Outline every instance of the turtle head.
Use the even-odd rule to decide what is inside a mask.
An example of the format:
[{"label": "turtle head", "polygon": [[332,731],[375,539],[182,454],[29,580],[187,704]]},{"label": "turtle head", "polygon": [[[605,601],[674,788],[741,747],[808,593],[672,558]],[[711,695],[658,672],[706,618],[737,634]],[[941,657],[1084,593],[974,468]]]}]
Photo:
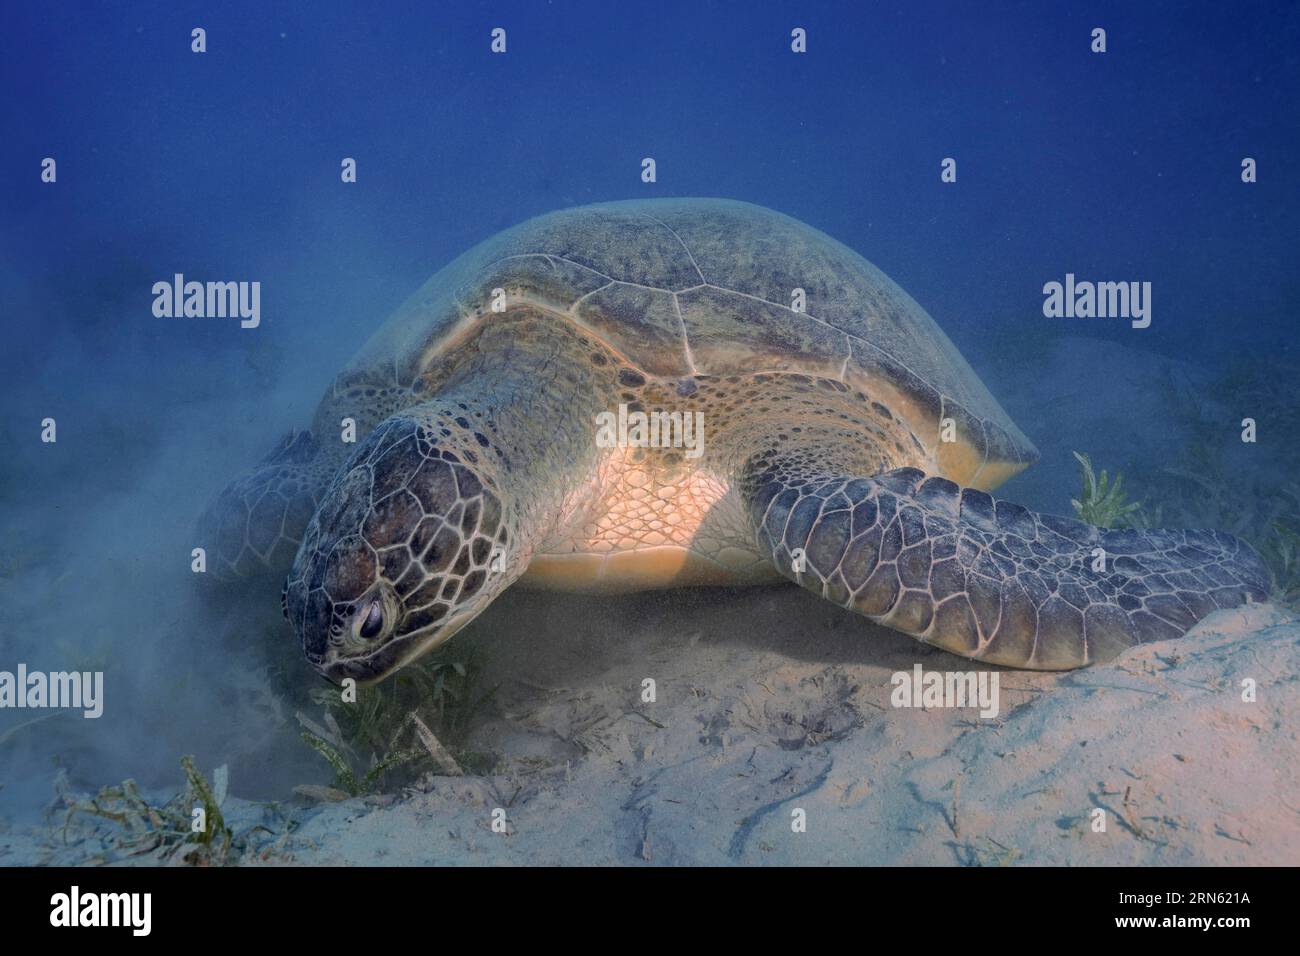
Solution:
[{"label": "turtle head", "polygon": [[506,584],[504,546],[507,540],[500,499],[482,480],[463,452],[449,448],[436,423],[421,415],[401,414],[385,421],[361,443],[333,481],[306,530],[283,592],[283,608],[312,666],[336,683],[350,677],[361,683],[376,682],[448,639],[485,607]]}]

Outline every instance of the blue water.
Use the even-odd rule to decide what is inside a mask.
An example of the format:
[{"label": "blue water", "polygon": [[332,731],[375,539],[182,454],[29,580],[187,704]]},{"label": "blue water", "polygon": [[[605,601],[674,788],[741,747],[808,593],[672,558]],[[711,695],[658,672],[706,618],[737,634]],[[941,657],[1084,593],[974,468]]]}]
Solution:
[{"label": "blue water", "polygon": [[[1269,360],[1300,373],[1294,338],[1300,307],[1300,5],[1293,3],[612,3],[6,3],[0,33],[0,395],[0,554],[18,562],[0,584],[0,665],[59,666],[60,641],[85,649],[103,641],[134,670],[132,728],[164,735],[173,720],[198,739],[220,710],[159,716],[140,704],[187,659],[203,681],[223,659],[175,646],[199,633],[156,598],[162,566],[188,550],[188,516],[286,429],[304,424],[328,379],[393,308],[452,257],[503,228],[552,209],[611,199],[719,195],[766,205],[814,225],[859,251],[921,301],[999,394],[1040,371],[1031,352],[1014,362],[1022,339],[1099,338],[1219,372],[1238,360]],[[150,286],[174,275],[262,282],[262,327],[247,332],[231,321],[155,319]],[[1152,326],[1137,331],[1121,320],[1045,319],[1041,285],[1065,277],[1152,282]],[[115,745],[45,755],[37,744],[7,757],[12,793],[47,793],[51,767],[129,771],[139,738],[128,734]],[[1067,472],[1073,467],[1052,426],[1030,436]],[[1065,509],[1068,487],[1025,486]],[[39,443],[40,421],[58,420],[58,444]],[[491,28],[507,29],[507,54],[489,52]],[[342,158],[358,160],[358,182],[339,182]],[[1106,28],[1108,52],[1090,53],[1090,30]],[[807,29],[808,53],[790,52],[792,28]],[[207,30],[207,53],[190,52],[191,28]],[[179,742],[167,741],[156,764],[173,768]],[[940,182],[943,158],[957,159],[957,183]],[[57,159],[57,183],[41,182],[42,158]],[[1258,161],[1258,182],[1241,182],[1242,158]],[[645,156],[656,159],[657,183],[640,181]],[[1025,398],[1006,400],[1015,415],[1033,414]],[[1275,439],[1273,456],[1297,457]]]}]

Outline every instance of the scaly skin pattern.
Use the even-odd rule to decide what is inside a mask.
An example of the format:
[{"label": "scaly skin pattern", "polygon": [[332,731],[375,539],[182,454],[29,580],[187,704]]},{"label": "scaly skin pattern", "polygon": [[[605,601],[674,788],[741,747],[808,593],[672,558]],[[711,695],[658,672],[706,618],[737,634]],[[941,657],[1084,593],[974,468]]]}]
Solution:
[{"label": "scaly skin pattern", "polygon": [[286,436],[249,474],[230,484],[200,517],[197,536],[208,552],[208,573],[218,580],[231,582],[265,573],[283,573],[298,549],[304,529],[344,456],[335,448],[325,447],[308,431],[295,431]]},{"label": "scaly skin pattern", "polygon": [[342,419],[351,418],[359,435],[363,437],[387,417],[418,400],[412,390],[389,383],[380,387],[369,387],[349,398],[327,394],[319,405],[311,430],[295,430],[284,437],[249,473],[234,481],[205,509],[197,524],[197,539],[208,552],[208,574],[220,582],[233,583],[261,576],[283,577],[297,552],[307,525],[337,473],[355,446],[342,442]]},{"label": "scaly skin pattern", "polygon": [[783,574],[804,587],[869,618],[964,657],[1026,669],[1061,670],[1108,660],[1135,644],[1178,637],[1208,612],[1266,598],[1268,576],[1259,558],[1236,537],[1209,531],[1104,530],[1067,518],[1039,514],[910,467],[863,479],[821,472],[797,455],[756,457],[744,479],[757,536]]},{"label": "scaly skin pattern", "polygon": [[[448,367],[455,372],[438,380],[437,394],[386,419],[362,441],[340,470],[307,527],[284,590],[285,614],[301,637],[307,660],[329,677],[373,681],[446,640],[525,570],[539,544],[554,529],[575,489],[586,486],[597,465],[592,423],[601,395],[612,394],[614,371],[609,360],[599,367],[589,360],[595,345],[579,329],[559,328],[535,311],[522,306],[469,343]],[[376,605],[379,624],[365,624]]]}]

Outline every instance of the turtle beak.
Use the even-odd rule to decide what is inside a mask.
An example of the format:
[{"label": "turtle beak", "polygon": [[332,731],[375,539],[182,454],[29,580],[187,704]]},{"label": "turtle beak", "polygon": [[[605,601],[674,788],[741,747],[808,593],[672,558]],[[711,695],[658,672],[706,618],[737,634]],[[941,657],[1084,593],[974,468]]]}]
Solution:
[{"label": "turtle beak", "polygon": [[308,662],[323,676],[337,684],[346,679],[354,679],[359,686],[367,686],[378,682],[447,641],[476,616],[477,609],[471,608],[455,613],[438,625],[423,631],[397,638],[368,654],[341,655],[335,647],[328,647],[323,656],[307,653]]},{"label": "turtle beak", "polygon": [[323,676],[335,684],[340,684],[347,679],[352,679],[360,686],[369,686],[382,680],[401,666],[401,660],[392,660],[396,655],[382,652],[370,657],[337,658],[332,654],[328,654],[324,660],[309,660],[313,667]]},{"label": "turtle beak", "polygon": [[405,663],[408,641],[390,638],[392,623],[397,620],[401,612],[400,603],[392,589],[381,581],[354,605],[346,622],[332,621],[330,636],[319,630],[306,629],[302,635],[303,651],[310,665],[321,674],[336,684],[351,679],[362,685],[372,684],[382,679]]}]

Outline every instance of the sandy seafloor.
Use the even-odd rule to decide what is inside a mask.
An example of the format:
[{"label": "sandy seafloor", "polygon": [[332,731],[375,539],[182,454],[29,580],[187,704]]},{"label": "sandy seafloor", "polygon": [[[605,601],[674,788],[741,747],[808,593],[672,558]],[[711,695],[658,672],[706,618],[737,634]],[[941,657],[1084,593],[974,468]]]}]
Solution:
[{"label": "sandy seafloor", "polygon": [[[483,650],[483,681],[498,691],[476,714],[461,747],[496,758],[491,776],[426,776],[397,792],[325,804],[293,799],[286,781],[270,792],[262,771],[292,749],[301,783],[328,783],[326,765],[297,741],[291,709],[247,706],[245,663],[236,655],[206,679],[229,684],[244,727],[242,753],[206,742],[199,763],[231,766],[226,821],[237,830],[291,816],[297,826],[246,861],[273,864],[866,864],[1015,865],[1297,864],[1300,860],[1300,619],[1271,603],[1216,613],[1180,640],[1136,648],[1110,664],[1062,674],[1001,671],[1001,713],[988,721],[971,710],[893,709],[890,675],[913,669],[966,671],[976,666],[883,629],[791,586],[740,590],[713,589],[601,598],[517,591],[502,598],[454,641]],[[995,393],[1043,452],[1043,462],[1001,492],[1035,508],[1065,512],[1078,484],[1069,449],[1089,450],[1098,462],[1123,463],[1172,455],[1183,438],[1164,416],[1131,412],[1155,405],[1154,367],[1171,363],[1118,345],[1075,337],[1059,341],[1023,376],[1002,376]],[[111,852],[111,825],[60,833],[29,814],[0,817],[0,864],[151,862]],[[257,619],[273,634],[280,614],[273,602],[229,610],[244,625]],[[51,728],[36,740],[9,739],[4,746],[36,753],[68,730]],[[88,779],[73,768],[71,784],[87,793],[116,779]],[[21,786],[49,790],[34,757]],[[163,800],[180,782],[172,783],[146,782],[146,793]],[[506,809],[507,832],[492,832],[492,810]],[[640,701],[646,677],[656,680],[657,702]],[[806,811],[806,832],[791,831],[793,810]],[[1257,701],[1241,700],[1242,680],[1256,682]],[[1095,808],[1106,810],[1105,833],[1090,826]],[[248,733],[249,712],[263,715],[257,734]],[[1107,389],[1096,388],[1098,368],[1106,370]],[[217,711],[213,724],[237,718]]]}]

